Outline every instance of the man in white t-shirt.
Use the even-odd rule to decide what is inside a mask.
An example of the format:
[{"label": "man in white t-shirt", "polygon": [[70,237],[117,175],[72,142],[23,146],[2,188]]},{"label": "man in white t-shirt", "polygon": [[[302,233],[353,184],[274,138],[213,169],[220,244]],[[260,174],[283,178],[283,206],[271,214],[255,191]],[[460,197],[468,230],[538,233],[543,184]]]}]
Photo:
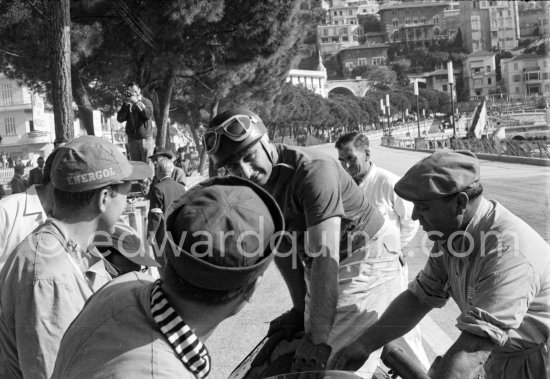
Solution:
[{"label": "man in white t-shirt", "polygon": [[[376,166],[370,159],[369,140],[365,134],[354,131],[340,136],[335,145],[338,151],[339,159],[342,165],[363,191],[367,198],[382,214],[391,228],[393,237],[400,242],[396,245],[401,247],[401,252],[409,244],[416,234],[419,226],[418,222],[411,218],[413,204],[397,196],[394,190],[394,185],[400,178],[391,172]],[[419,327],[417,327],[404,337],[405,341],[425,368],[427,369],[430,365],[422,345],[422,340]],[[400,283],[394,283],[395,297],[408,287],[408,269],[402,258],[403,267]]]}]

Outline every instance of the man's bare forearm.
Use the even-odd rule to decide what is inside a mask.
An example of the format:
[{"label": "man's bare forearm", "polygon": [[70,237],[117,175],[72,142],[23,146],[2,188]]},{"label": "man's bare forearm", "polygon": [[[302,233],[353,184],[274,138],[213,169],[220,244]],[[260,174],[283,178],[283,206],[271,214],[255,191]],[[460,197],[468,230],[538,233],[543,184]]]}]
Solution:
[{"label": "man's bare forearm", "polygon": [[311,283],[310,316],[310,331],[312,338],[312,342],[318,344],[323,343],[328,344],[328,340],[330,332],[333,326],[337,310],[338,300],[338,262],[330,256],[322,256],[314,259],[312,264]]},{"label": "man's bare forearm", "polygon": [[406,290],[396,297],[388,307],[379,320],[366,330],[359,338],[362,344],[371,352],[373,352],[385,345],[389,342],[404,335],[408,332],[413,329],[432,308],[425,304],[420,302],[418,298],[408,290]]},{"label": "man's bare forearm", "polygon": [[467,378],[477,378],[481,368],[489,356],[495,345],[489,338],[480,337],[463,331],[460,336],[445,354],[438,364],[429,371],[432,378],[450,379]]}]

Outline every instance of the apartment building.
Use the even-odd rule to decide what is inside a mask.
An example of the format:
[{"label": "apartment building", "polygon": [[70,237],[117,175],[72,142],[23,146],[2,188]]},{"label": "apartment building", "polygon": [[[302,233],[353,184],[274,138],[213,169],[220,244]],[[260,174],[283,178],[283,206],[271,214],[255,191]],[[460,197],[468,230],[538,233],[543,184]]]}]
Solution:
[{"label": "apartment building", "polygon": [[358,14],[358,7],[348,7],[345,2],[338,2],[327,11],[326,24],[317,26],[317,35],[320,53],[325,57],[337,54],[341,49],[359,45],[363,37],[363,29],[358,23],[357,12]]},{"label": "apartment building", "polygon": [[496,69],[495,58],[496,54],[481,50],[471,53],[463,62],[463,77],[465,89],[467,92],[469,99],[474,100],[484,97],[495,91],[497,87],[496,78]]},{"label": "apartment building", "polygon": [[511,50],[518,46],[520,36],[517,3],[516,1],[488,1],[472,0],[472,1],[460,1],[460,27],[465,48],[472,52],[480,50],[492,51],[495,50]]},{"label": "apartment building", "polygon": [[338,60],[343,70],[342,75],[346,76],[346,73],[351,72],[354,68],[368,65],[373,66],[379,66],[387,64],[387,52],[388,44],[370,44],[368,45],[364,45],[343,49],[338,54]]},{"label": "apartment building", "polygon": [[2,139],[0,145],[0,151],[21,155],[23,159],[34,159],[39,155],[46,156],[53,148],[53,143],[55,136],[53,117],[53,113],[45,111],[43,97],[30,91],[26,86],[18,84],[16,80],[10,79],[0,73],[0,135]]},{"label": "apartment building", "polygon": [[379,11],[382,29],[386,35],[386,41],[393,43],[403,42],[414,43],[420,45],[428,45],[437,40],[445,39],[449,38],[446,26],[446,21],[444,11],[448,7],[448,3],[440,2],[427,2],[417,2],[389,3],[382,6]]},{"label": "apartment building", "polygon": [[522,99],[526,97],[542,94],[545,96],[550,96],[550,60],[547,56],[531,54],[522,54],[513,58],[507,59],[503,59],[501,62],[502,80],[510,99]]}]

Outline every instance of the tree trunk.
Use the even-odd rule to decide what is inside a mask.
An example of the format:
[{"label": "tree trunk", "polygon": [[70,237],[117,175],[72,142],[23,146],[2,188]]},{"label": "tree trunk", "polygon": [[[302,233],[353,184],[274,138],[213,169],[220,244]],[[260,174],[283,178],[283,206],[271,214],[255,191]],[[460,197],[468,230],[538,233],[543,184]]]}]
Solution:
[{"label": "tree trunk", "polygon": [[[210,121],[217,115],[219,102],[219,98],[216,97],[211,106],[210,115]],[[218,170],[214,168],[214,164],[211,158],[209,158],[209,177],[213,177],[218,176]],[[201,163],[203,163],[204,162],[207,155],[206,148],[203,147],[203,152],[201,158]]]},{"label": "tree trunk", "polygon": [[158,122],[157,127],[156,146],[165,148],[168,134],[168,127],[169,113],[172,94],[174,87],[176,76],[175,70],[171,67],[169,72],[162,86],[162,92],[161,96],[159,100],[159,104],[160,118]]},{"label": "tree trunk", "polygon": [[70,0],[49,0],[50,17],[49,32],[49,37],[50,49],[52,56],[51,64],[52,82],[52,98],[54,113],[56,141],[62,141],[74,138],[74,133],[70,62]]},{"label": "tree trunk", "polygon": [[71,75],[72,85],[75,103],[77,104],[79,117],[81,123],[84,127],[88,135],[95,135],[94,129],[93,118],[93,109],[86,89],[83,84],[80,73],[74,66],[71,70]]}]

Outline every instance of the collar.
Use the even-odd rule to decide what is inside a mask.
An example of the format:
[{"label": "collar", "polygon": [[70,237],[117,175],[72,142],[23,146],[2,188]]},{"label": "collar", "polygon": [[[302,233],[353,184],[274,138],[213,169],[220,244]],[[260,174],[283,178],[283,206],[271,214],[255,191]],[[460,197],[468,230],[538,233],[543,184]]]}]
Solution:
[{"label": "collar", "polygon": [[[474,215],[466,227],[463,233],[459,234],[452,242],[452,245],[455,251],[464,252],[470,250],[470,245],[475,239],[476,234],[479,229],[479,225],[482,224],[485,219],[487,214],[492,210],[493,204],[488,200],[482,197],[479,204],[477,209]],[[464,236],[472,236],[468,238]]]},{"label": "collar", "polygon": [[205,346],[182,319],[171,305],[168,299],[162,290],[161,286],[162,280],[159,279],[154,282],[151,292],[151,312],[154,320],[186,368],[199,379],[208,377],[211,367],[211,359]]},{"label": "collar", "polygon": [[357,184],[360,184],[372,178],[374,175],[376,167],[374,163],[373,162],[369,160],[370,165],[367,171],[362,177],[357,180]]},{"label": "collar", "polygon": [[159,183],[166,179],[171,178],[171,175],[169,175],[162,177],[159,181]]},{"label": "collar", "polygon": [[46,219],[46,214],[42,205],[39,197],[36,190],[36,185],[32,185],[26,192],[25,206],[24,215],[41,214],[43,219]]}]

